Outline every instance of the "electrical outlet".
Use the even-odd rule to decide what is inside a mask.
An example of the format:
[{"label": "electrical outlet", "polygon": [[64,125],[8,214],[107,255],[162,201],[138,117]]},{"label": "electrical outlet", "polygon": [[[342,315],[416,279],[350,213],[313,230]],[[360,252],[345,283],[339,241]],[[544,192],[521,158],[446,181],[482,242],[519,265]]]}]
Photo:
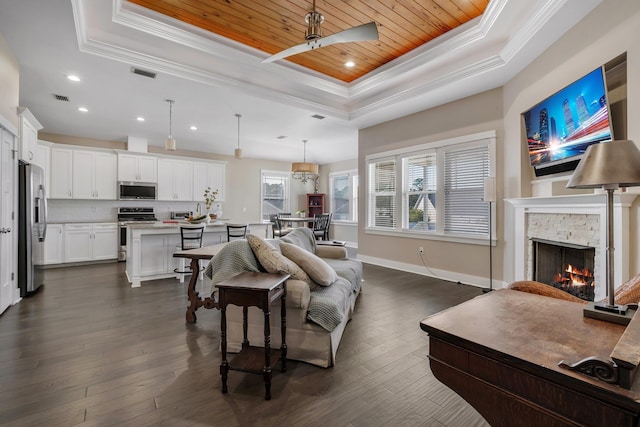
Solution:
[{"label": "electrical outlet", "polygon": [[423,254],[424,253],[424,249],[422,246],[418,248],[418,252],[419,254]]}]

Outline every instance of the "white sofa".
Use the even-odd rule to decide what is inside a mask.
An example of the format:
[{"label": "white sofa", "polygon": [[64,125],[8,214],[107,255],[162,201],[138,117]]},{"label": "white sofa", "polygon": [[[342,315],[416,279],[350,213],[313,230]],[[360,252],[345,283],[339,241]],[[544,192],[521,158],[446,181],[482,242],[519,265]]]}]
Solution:
[{"label": "white sofa", "polygon": [[[286,317],[286,329],[287,359],[302,361],[322,367],[330,367],[335,363],[337,350],[343,334],[353,312],[356,300],[361,290],[362,274],[362,265],[360,261],[347,258],[347,250],[343,247],[331,246],[316,246],[311,230],[305,227],[300,227],[281,239],[263,241],[269,243],[281,255],[280,243],[285,242],[294,245],[318,256],[336,273],[337,279],[328,286],[319,286],[312,282],[291,278],[287,280]],[[253,261],[247,247],[253,247],[245,241],[233,241],[212,260],[206,272],[212,279],[212,292],[218,282],[242,271],[266,271],[256,256],[257,270],[254,269]],[[227,348],[229,352],[240,352],[243,336],[242,308],[237,306],[227,306]],[[261,346],[264,341],[264,315],[262,311],[250,306],[248,313],[248,340],[254,345]],[[280,301],[273,304],[270,318],[271,338],[271,348],[279,348],[281,343],[280,324]],[[236,264],[230,272],[220,271],[232,264]],[[263,240],[255,236],[251,236],[250,241]]]}]

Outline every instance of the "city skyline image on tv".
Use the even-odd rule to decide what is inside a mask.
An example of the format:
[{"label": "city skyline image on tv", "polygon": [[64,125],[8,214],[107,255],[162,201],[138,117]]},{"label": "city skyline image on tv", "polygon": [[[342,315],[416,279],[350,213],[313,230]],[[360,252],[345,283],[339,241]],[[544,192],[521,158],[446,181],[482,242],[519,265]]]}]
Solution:
[{"label": "city skyline image on tv", "polygon": [[599,67],[583,77],[554,94],[527,111],[523,113],[530,160],[533,167],[549,163],[553,163],[583,154],[590,144],[611,140],[612,136],[603,70]]}]

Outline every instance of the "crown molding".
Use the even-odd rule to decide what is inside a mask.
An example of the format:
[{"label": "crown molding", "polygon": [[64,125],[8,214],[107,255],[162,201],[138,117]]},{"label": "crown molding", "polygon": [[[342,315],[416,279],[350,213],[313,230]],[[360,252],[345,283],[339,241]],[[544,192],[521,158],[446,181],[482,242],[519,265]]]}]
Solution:
[{"label": "crown molding", "polygon": [[[111,0],[111,20],[98,13],[99,3],[87,0],[72,0],[78,45],[81,51],[205,84],[236,88],[244,93],[311,110],[336,118],[374,124],[383,111],[395,110],[407,113],[408,106],[433,106],[435,102],[452,101],[441,94],[442,89],[462,82],[470,89],[469,79],[479,80],[467,95],[499,86],[537,56],[540,50],[549,46],[555,39],[543,36],[535,47],[532,41],[553,18],[569,8],[582,18],[603,0],[538,0],[530,9],[536,13],[518,14],[519,0],[492,0],[483,15],[404,55],[351,83],[347,84],[286,61],[267,65],[259,63],[268,54],[123,0]],[[169,42],[191,49],[186,56],[163,58],[140,51],[139,45],[145,45],[150,39],[158,49],[169,46],[165,51],[177,51]],[[493,79],[482,81],[482,77],[495,70],[502,70],[500,81]],[[517,30],[508,34],[501,22],[515,17],[521,21],[508,23]],[[552,32],[561,34],[577,22],[577,18]],[[128,32],[126,37],[117,34],[125,28]],[[583,6],[576,9],[577,1]]]}]

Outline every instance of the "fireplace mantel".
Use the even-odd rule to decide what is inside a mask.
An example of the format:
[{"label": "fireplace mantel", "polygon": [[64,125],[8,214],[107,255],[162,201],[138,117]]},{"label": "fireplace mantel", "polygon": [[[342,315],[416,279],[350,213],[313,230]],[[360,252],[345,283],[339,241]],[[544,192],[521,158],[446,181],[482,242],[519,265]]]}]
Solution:
[{"label": "fireplace mantel", "polygon": [[[592,194],[567,195],[561,196],[506,199],[507,205],[512,207],[513,211],[511,230],[504,230],[513,236],[514,247],[513,270],[514,280],[530,280],[528,268],[529,247],[530,243],[527,234],[527,216],[532,213],[539,214],[578,214],[595,215],[599,217],[599,231],[601,244],[596,248],[598,261],[596,281],[596,299],[605,299],[604,274],[606,267],[606,193],[599,192]],[[629,279],[629,216],[630,207],[637,195],[633,193],[620,193],[614,195],[614,280],[617,286],[623,283]],[[558,224],[558,232],[567,231],[562,229],[562,224]]]}]

